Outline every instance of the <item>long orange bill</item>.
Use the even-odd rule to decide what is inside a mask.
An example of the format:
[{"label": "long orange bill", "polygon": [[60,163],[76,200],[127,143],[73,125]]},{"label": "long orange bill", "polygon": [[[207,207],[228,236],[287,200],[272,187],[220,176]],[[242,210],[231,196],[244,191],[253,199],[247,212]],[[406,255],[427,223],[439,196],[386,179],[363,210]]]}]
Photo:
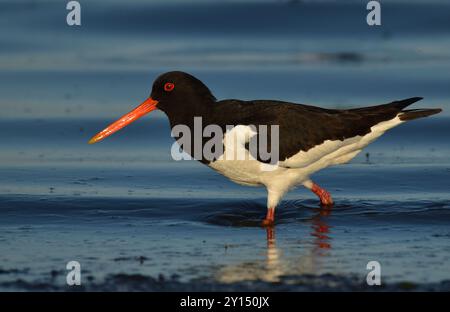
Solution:
[{"label": "long orange bill", "polygon": [[93,144],[98,142],[109,136],[122,128],[154,110],[158,108],[156,106],[158,102],[150,97],[147,99],[133,110],[126,114],[103,130],[90,139],[89,144]]}]

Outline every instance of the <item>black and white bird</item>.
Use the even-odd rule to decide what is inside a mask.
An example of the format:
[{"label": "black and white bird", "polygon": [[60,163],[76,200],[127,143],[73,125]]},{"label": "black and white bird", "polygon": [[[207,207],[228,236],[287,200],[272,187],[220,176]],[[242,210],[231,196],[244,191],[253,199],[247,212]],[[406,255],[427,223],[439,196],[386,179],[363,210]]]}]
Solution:
[{"label": "black and white bird", "polygon": [[[183,72],[176,71],[163,74],[154,81],[150,97],[140,105],[94,136],[88,143],[95,143],[157,108],[168,116],[172,129],[177,125],[185,125],[192,130],[190,135],[194,136],[194,117],[201,117],[203,129],[209,125],[218,125],[223,131],[222,141],[223,145],[222,154],[212,159],[201,156],[195,158],[238,184],[252,186],[265,186],[268,193],[266,218],[262,221],[264,226],[273,225],[275,208],[287,191],[295,186],[302,185],[316,194],[319,198],[322,205],[334,205],[330,193],[313,182],[310,177],[314,173],[329,166],[347,163],[353,158],[366,146],[382,135],[386,131],[407,121],[440,113],[441,109],[404,109],[423,98],[416,97],[375,106],[344,110],[328,109],[307,105],[271,100],[262,100],[246,101],[231,99],[218,101],[205,84],[191,75]],[[257,154],[251,153],[249,143],[259,135],[258,125],[278,126],[278,162],[269,163]],[[224,157],[229,151],[245,153],[245,160]],[[196,138],[192,137],[192,146],[184,146],[184,151],[194,157],[194,142]],[[268,130],[268,148],[274,139]],[[201,142],[203,147],[209,138],[203,138]],[[182,137],[174,135],[178,142]],[[230,138],[241,138],[234,141]]]}]

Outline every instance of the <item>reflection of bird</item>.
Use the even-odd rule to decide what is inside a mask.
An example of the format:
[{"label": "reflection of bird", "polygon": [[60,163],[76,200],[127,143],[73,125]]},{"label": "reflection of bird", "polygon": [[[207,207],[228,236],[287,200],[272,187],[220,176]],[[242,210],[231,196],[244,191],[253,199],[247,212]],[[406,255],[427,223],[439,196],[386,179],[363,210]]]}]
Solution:
[{"label": "reflection of bird", "polygon": [[295,260],[294,267],[290,267],[290,263],[285,262],[280,251],[276,245],[274,227],[266,227],[267,245],[265,257],[261,257],[262,254],[258,252],[252,256],[252,258],[236,264],[227,265],[222,267],[216,272],[215,277],[219,282],[226,283],[232,283],[244,281],[260,280],[270,282],[279,282],[281,276],[287,273],[297,273],[298,264]]},{"label": "reflection of bird", "polygon": [[[317,171],[332,165],[346,163],[354,157],[366,146],[380,136],[387,130],[406,121],[439,113],[442,109],[427,109],[403,110],[408,106],[421,99],[417,97],[376,106],[345,110],[327,109],[306,105],[270,100],[258,100],[254,101],[228,100],[217,101],[210,91],[201,81],[186,73],[180,72],[168,72],[158,77],[153,85],[151,96],[135,109],[122,117],[92,138],[90,144],[99,141],[144,115],[156,109],[162,110],[168,117],[172,128],[178,125],[185,125],[190,131],[190,143],[182,146],[185,152],[239,184],[256,186],[261,184],[268,190],[267,215],[262,225],[272,225],[274,221],[274,210],[284,194],[291,188],[301,184],[316,194],[320,199],[322,205],[332,205],[333,201],[329,193],[310,180],[309,176]],[[199,132],[195,127],[194,117],[202,117],[201,135],[208,125],[216,125],[225,133],[221,138],[224,147],[222,153],[212,158],[208,158],[201,152],[211,138],[200,137],[200,156],[196,152],[198,148],[196,136]],[[260,125],[280,127],[278,138],[268,130],[266,152],[278,141],[278,163],[263,157],[260,149],[255,154],[249,147],[256,137],[260,143],[264,136],[259,129]],[[225,157],[228,151],[245,153],[245,160],[238,160]],[[180,143],[184,136],[175,133],[175,137]],[[227,125],[235,126],[230,129]],[[229,139],[240,138],[234,141]]]},{"label": "reflection of bird", "polygon": [[295,247],[301,248],[292,248],[292,246],[284,246],[286,250],[297,250],[298,253],[287,252],[286,255],[281,247],[284,245],[277,246],[274,227],[265,227],[266,232],[267,246],[264,262],[260,257],[258,252],[256,259],[247,259],[243,262],[222,267],[216,272],[216,277],[220,282],[229,283],[252,280],[261,280],[271,282],[279,282],[281,277],[287,275],[291,276],[295,275],[299,276],[323,273],[322,260],[331,255],[328,251],[332,248],[331,244],[332,234],[327,220],[333,211],[327,207],[321,207],[312,217],[307,219],[307,223],[311,225],[312,230],[311,234],[313,241],[306,240],[298,245],[295,242]]},{"label": "reflection of bird", "polygon": [[313,244],[316,246],[316,250],[320,252],[324,249],[331,249],[331,245],[329,241],[330,239],[330,227],[325,218],[329,216],[332,210],[327,207],[322,208],[324,209],[319,210],[318,214],[314,216],[311,220],[313,232],[312,231],[311,235],[317,238],[316,239]]}]

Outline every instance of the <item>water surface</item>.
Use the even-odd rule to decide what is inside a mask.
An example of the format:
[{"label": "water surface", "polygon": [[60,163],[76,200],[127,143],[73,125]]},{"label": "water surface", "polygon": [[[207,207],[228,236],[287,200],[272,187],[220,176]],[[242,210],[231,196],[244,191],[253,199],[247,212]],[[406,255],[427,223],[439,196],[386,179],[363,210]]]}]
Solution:
[{"label": "water surface", "polygon": [[[98,290],[204,290],[225,289],[336,290],[363,290],[369,261],[380,261],[383,281],[387,286],[406,281],[412,285],[436,285],[450,278],[450,147],[447,140],[450,133],[450,30],[449,5],[445,2],[392,2],[383,4],[383,28],[371,28],[365,25],[365,5],[355,1],[326,3],[242,2],[203,3],[92,1],[83,4],[83,20],[80,29],[65,26],[65,9],[60,2],[1,1],[0,6],[0,212],[0,290],[69,290],[65,283],[66,263],[74,259],[81,263],[83,288]],[[87,146],[88,138],[148,96],[153,79],[162,72],[175,69],[188,71],[203,80],[218,98],[275,99],[340,108],[371,105],[414,96],[426,97],[413,107],[442,107],[445,111],[438,116],[405,124],[387,133],[347,165],[329,168],[312,177],[331,192],[337,205],[331,209],[322,209],[314,195],[301,188],[291,191],[277,209],[277,224],[271,232],[258,226],[265,213],[265,189],[238,186],[196,161],[174,162],[169,155],[172,142],[166,117],[157,112],[130,126],[99,144]]]}]

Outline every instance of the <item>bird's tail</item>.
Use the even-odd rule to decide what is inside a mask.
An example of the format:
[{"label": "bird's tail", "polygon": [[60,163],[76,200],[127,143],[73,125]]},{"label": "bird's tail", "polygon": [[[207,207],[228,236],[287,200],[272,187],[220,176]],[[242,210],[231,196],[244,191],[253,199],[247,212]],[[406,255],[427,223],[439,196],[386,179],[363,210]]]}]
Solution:
[{"label": "bird's tail", "polygon": [[437,109],[417,109],[403,110],[400,112],[398,116],[400,120],[404,121],[413,120],[419,118],[425,117],[439,113],[443,110],[439,108],[435,108]]}]

